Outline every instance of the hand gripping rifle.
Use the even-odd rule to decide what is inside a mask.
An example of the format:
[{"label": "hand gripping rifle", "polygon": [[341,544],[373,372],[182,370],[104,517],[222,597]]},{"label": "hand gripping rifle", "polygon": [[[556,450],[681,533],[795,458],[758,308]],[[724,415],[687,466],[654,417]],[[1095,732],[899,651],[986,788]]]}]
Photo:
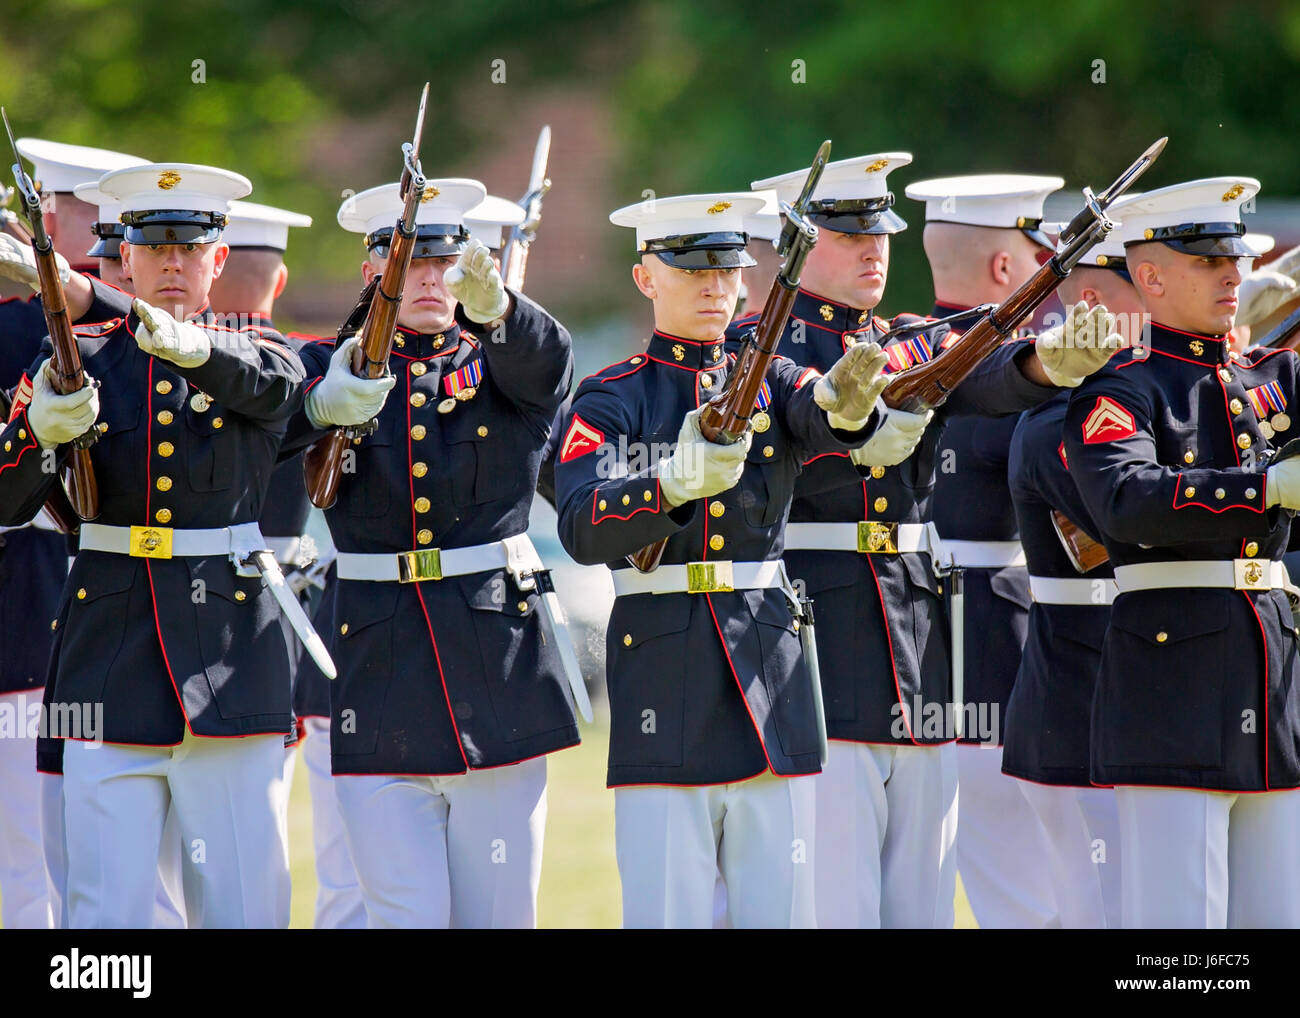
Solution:
[{"label": "hand gripping rifle", "polygon": [[545,125],[541,128],[535,148],[528,190],[519,203],[527,212],[523,222],[512,229],[502,256],[502,275],[506,288],[517,292],[522,292],[524,283],[529,248],[535,240],[541,217],[543,198],[551,187],[551,181],[546,175],[551,139],[550,125]]},{"label": "hand gripping rifle", "polygon": [[[357,306],[338,332],[340,342],[355,330],[357,321],[364,315],[359,342],[351,367],[357,377],[380,378],[387,373],[405,282],[415,245],[417,210],[425,191],[426,181],[420,164],[419,153],[429,86],[426,82],[420,100],[413,140],[402,145],[404,168],[400,183],[403,211],[395,226],[382,275],[374,278],[363,290]],[[307,490],[312,503],[323,510],[333,506],[343,468],[344,453],[350,443],[375,430],[377,421],[372,420],[362,425],[337,428],[311,446],[304,456],[304,471]]]},{"label": "hand gripping rifle", "polygon": [[[12,170],[25,217],[30,227],[46,325],[53,348],[51,363],[54,388],[61,396],[76,392],[86,384],[80,353],[74,333],[52,241],[46,230],[39,191],[24,170],[7,117],[1,107],[0,111],[14,156]],[[99,515],[99,496],[89,449],[101,433],[93,425],[87,432],[73,441],[63,479],[63,488],[57,486],[47,502],[46,509],[62,531],[72,534],[79,528],[79,520],[93,520]]]},{"label": "hand gripping rifle", "polygon": [[[818,228],[804,217],[829,156],[831,143],[827,140],[822,143],[813,162],[801,193],[793,206],[782,201],[781,210],[787,218],[776,249],[784,260],[773,283],[755,332],[741,347],[735,367],[721,391],[705,405],[699,421],[702,434],[710,442],[732,445],[744,437],[769,364],[775,353],[796,296],[804,261],[817,240]],[[659,564],[666,542],[665,538],[626,557],[641,572],[652,572]]]}]

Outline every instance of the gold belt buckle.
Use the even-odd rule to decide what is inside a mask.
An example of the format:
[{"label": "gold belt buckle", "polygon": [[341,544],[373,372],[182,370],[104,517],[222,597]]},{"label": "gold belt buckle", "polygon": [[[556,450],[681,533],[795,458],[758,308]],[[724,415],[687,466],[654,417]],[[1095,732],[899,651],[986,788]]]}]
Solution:
[{"label": "gold belt buckle", "polygon": [[858,521],[857,550],[861,553],[898,553],[897,542],[898,522]]},{"label": "gold belt buckle", "polygon": [[693,562],[687,563],[688,592],[693,594],[702,593],[729,592],[734,590],[734,574],[732,562],[727,560],[706,562]]},{"label": "gold belt buckle", "polygon": [[1238,590],[1270,590],[1272,586],[1267,563],[1252,559],[1233,559],[1234,573],[1234,587]]},{"label": "gold belt buckle", "polygon": [[397,555],[399,582],[406,583],[428,580],[441,580],[443,577],[440,558],[440,549],[435,548],[401,553]]},{"label": "gold belt buckle", "polygon": [[162,527],[130,526],[129,555],[135,557],[166,559],[172,559],[173,537],[172,528]]}]

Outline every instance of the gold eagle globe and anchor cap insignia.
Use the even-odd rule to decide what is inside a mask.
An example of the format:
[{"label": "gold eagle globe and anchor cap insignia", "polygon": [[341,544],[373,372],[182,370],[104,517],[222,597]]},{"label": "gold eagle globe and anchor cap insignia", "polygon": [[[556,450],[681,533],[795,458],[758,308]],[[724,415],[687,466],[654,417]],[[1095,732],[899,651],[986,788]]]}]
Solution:
[{"label": "gold eagle globe and anchor cap insignia", "polygon": [[182,176],[178,172],[171,170],[166,170],[159,174],[157,181],[158,188],[162,190],[171,190],[182,181]]}]

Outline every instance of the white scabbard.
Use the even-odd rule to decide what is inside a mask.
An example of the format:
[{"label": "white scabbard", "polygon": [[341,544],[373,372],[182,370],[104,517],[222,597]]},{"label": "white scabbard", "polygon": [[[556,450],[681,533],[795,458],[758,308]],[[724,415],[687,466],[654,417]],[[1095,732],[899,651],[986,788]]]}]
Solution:
[{"label": "white scabbard", "polygon": [[592,709],[573,643],[567,628],[567,617],[551,582],[549,570],[534,574],[537,579],[541,605],[550,623],[556,642],[556,648],[577,707],[584,721],[589,724],[593,721]]},{"label": "white scabbard", "polygon": [[337,670],[323,642],[307,616],[297,596],[290,588],[272,552],[265,550],[252,553],[251,558],[296,633],[306,649],[323,673],[331,680],[337,678]]}]

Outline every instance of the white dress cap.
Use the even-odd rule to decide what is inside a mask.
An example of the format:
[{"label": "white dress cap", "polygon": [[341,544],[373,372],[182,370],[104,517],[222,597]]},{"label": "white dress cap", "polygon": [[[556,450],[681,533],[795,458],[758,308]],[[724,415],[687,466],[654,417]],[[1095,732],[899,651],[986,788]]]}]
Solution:
[{"label": "white dress cap", "polygon": [[910,184],[904,190],[908,198],[926,203],[925,222],[942,222],[992,228],[1018,229],[1043,246],[1053,246],[1039,227],[1043,217],[1043,206],[1048,195],[1065,185],[1061,177],[1014,174],[981,174],[931,179]]},{"label": "white dress cap", "polygon": [[773,188],[754,192],[754,196],[763,199],[763,206],[759,212],[745,217],[745,231],[751,239],[757,239],[775,242],[781,233],[783,226],[777,193]]},{"label": "white dress cap", "polygon": [[235,201],[230,204],[229,220],[222,239],[232,248],[269,248],[283,252],[287,247],[289,228],[308,228],[313,224],[310,216],[253,202]]},{"label": "white dress cap", "polygon": [[614,211],[609,218],[614,225],[634,228],[638,252],[654,253],[667,264],[683,269],[734,268],[757,264],[745,250],[747,219],[762,212],[765,204],[763,197],[750,192],[730,192],[717,194],[677,196],[647,199]]},{"label": "white dress cap", "polygon": [[120,222],[120,216],[122,209],[120,202],[105,195],[99,189],[96,180],[75,186],[73,194],[81,201],[97,207],[97,221],[91,228],[97,239],[94,244],[86,253],[86,257],[97,257],[120,258],[120,244],[124,234],[124,228]]},{"label": "white dress cap", "polygon": [[497,196],[488,195],[484,200],[466,213],[465,224],[472,238],[476,239],[490,249],[497,250],[502,249],[505,239],[504,234],[505,228],[512,228],[523,223],[527,214],[525,209],[517,203]]},{"label": "white dress cap", "polygon": [[1180,183],[1146,192],[1126,207],[1121,228],[1121,239],[1126,246],[1156,241],[1186,254],[1237,257],[1254,257],[1258,252],[1244,239],[1245,227],[1241,218],[1243,205],[1253,199],[1260,189],[1260,181],[1247,177],[1223,176]]},{"label": "white dress cap", "polygon": [[[887,176],[893,170],[912,163],[912,154],[904,152],[889,152],[861,156],[828,163],[813,194],[809,217],[816,224],[839,232],[876,234],[899,232],[907,227],[905,221],[892,210],[894,199],[887,186]],[[807,167],[751,183],[755,189],[773,188],[777,193],[778,200],[793,204],[799,196],[807,178]]]},{"label": "white dress cap", "polygon": [[211,166],[185,163],[155,163],[109,171],[98,180],[98,191],[122,205],[121,220],[126,226],[125,241],[132,244],[208,243],[216,240],[225,224],[231,201],[248,195],[253,188],[247,178],[235,172]]},{"label": "white dress cap", "polygon": [[[483,184],[475,180],[463,178],[426,179],[424,194],[416,212],[417,242],[413,257],[440,257],[458,253],[470,238],[465,225],[468,212],[483,202],[487,193]],[[337,220],[345,230],[365,235],[367,247],[379,254],[386,254],[394,227],[404,209],[398,182],[372,188],[345,199],[338,211]]]},{"label": "white dress cap", "polygon": [[31,177],[40,183],[45,192],[74,192],[76,185],[96,181],[106,172],[132,166],[147,165],[147,161],[136,156],[99,148],[67,144],[36,138],[17,138],[16,146],[21,156],[33,163]]}]

